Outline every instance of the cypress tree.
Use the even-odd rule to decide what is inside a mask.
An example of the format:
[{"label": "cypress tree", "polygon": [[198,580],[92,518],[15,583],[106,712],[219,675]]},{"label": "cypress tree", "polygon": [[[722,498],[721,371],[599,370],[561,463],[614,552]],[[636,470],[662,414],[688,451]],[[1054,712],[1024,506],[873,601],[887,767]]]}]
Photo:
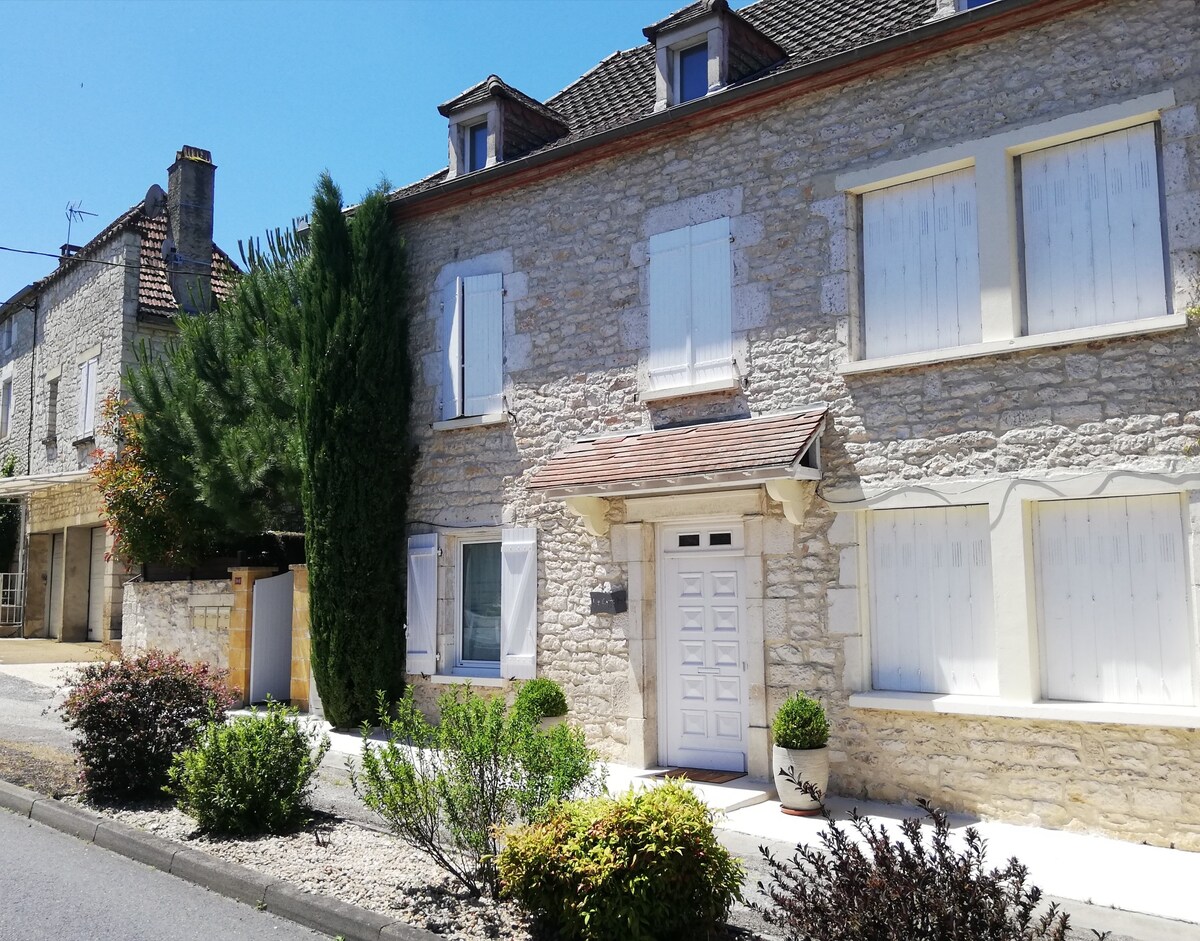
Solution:
[{"label": "cypress tree", "polygon": [[309,239],[310,259],[304,282],[300,338],[300,406],[303,453],[302,493],[308,566],[312,667],[327,719],[335,726],[351,726],[374,716],[377,690],[395,699],[403,688],[403,538],[408,491],[414,454],[408,427],[412,378],[408,346],[405,257],[401,240],[390,222],[383,185],[372,191],[349,217],[343,210],[341,193],[326,172],[316,186]]}]

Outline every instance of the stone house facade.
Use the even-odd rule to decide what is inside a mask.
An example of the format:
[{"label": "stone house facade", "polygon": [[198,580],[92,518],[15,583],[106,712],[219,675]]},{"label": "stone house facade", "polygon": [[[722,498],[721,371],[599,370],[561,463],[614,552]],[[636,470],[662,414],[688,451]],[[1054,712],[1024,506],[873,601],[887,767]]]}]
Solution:
[{"label": "stone house facade", "polygon": [[[997,817],[1200,850],[1200,714],[1196,584],[1200,583],[1200,339],[1194,319],[1200,252],[1200,11],[1192,0],[1074,0],[805,4],[763,0],[738,10],[704,0],[645,30],[647,44],[612,56],[546,103],[532,103],[495,77],[441,107],[450,121],[451,167],[393,195],[393,210],[412,257],[419,461],[411,502],[408,633],[410,681],[424,704],[453,681],[498,688],[536,673],[564,684],[574,717],[604,756],[631,764],[724,767],[770,777],[769,720],[782,699],[799,689],[822,698],[831,716],[832,790],[861,797],[933,802]],[[499,145],[516,113],[526,152]]]},{"label": "stone house facade", "polygon": [[102,426],[102,406],[108,394],[123,394],[122,372],[135,363],[141,345],[160,346],[177,331],[173,321],[178,311],[208,310],[211,305],[215,270],[218,294],[232,262],[212,244],[214,166],[209,151],[184,146],[169,169],[167,191],[158,186],[81,247],[64,245],[57,269],[0,304],[0,455],[14,459],[17,475],[0,481],[0,495],[22,498],[26,539],[16,572],[7,576],[5,610],[14,610],[7,629],[68,641],[117,641],[121,636],[123,584],[133,572],[111,554],[112,538],[105,528],[99,497],[88,475],[98,451],[115,447]]}]

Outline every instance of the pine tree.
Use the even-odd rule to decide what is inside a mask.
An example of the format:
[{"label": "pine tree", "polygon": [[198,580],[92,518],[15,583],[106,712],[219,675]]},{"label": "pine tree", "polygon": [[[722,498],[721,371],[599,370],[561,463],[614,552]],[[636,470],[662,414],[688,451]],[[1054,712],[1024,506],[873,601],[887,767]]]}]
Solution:
[{"label": "pine tree", "polygon": [[315,193],[310,234],[310,264],[306,272],[300,334],[300,407],[304,457],[303,499],[308,567],[312,666],[327,719],[336,726],[351,726],[374,716],[377,690],[397,699],[403,685],[403,539],[408,491],[414,454],[408,427],[412,378],[408,346],[405,257],[402,244],[389,219],[384,187],[375,188],[350,215],[344,214],[340,192],[327,173],[321,176]]}]

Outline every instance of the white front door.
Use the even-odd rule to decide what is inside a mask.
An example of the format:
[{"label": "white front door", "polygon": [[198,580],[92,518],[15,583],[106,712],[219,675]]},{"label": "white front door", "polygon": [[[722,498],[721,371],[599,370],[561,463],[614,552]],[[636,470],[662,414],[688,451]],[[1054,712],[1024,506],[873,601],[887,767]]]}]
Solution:
[{"label": "white front door", "polygon": [[87,621],[87,638],[91,641],[103,640],[103,622],[105,575],[105,555],[106,529],[102,526],[91,529],[88,608]]},{"label": "white front door", "polygon": [[743,772],[747,770],[748,714],[744,546],[741,524],[660,527],[660,557],[659,608],[660,636],[660,756],[666,765]]}]

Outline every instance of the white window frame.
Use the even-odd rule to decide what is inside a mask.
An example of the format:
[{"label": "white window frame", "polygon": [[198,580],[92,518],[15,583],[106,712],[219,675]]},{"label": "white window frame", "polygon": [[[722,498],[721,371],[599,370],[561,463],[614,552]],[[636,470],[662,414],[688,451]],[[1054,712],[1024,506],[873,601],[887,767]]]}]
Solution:
[{"label": "white window frame", "polygon": [[11,377],[5,377],[0,384],[0,438],[7,439],[11,431],[13,404],[13,383]]},{"label": "white window frame", "polygon": [[[463,658],[463,606],[466,595],[465,580],[464,547],[471,545],[496,545],[502,547],[502,536],[500,531],[473,537],[455,538],[455,555],[454,582],[451,594],[454,614],[453,655],[450,673],[457,676],[500,676],[500,650],[496,660],[467,660]],[[501,586],[503,581],[503,560],[501,555]]]},{"label": "white window frame", "polygon": [[[491,157],[491,132],[488,119],[484,118],[461,125],[463,164],[463,173],[470,173],[485,169],[493,165],[493,161]],[[471,167],[471,151],[473,132],[480,127],[484,128],[484,148],[482,165],[475,167]]]},{"label": "white window frame", "polygon": [[[864,573],[856,588],[834,590],[829,611],[829,631],[846,637],[846,686],[852,708],[1002,717],[1029,720],[1070,721],[1184,728],[1200,727],[1200,636],[1195,595],[1200,584],[1200,560],[1196,555],[1200,521],[1200,476],[1192,474],[1106,471],[1088,475],[1023,479],[999,479],[968,485],[931,481],[919,489],[865,488],[861,491],[836,488],[825,495],[852,517],[849,534],[838,541],[853,541],[856,572]],[[1166,495],[1187,497],[1182,529],[1194,706],[1050,700],[1045,696],[1035,545],[1035,515],[1043,501]],[[869,587],[864,583],[870,572],[867,513],[880,509],[987,504],[992,558],[992,585],[999,691],[996,697],[875,690],[872,685],[873,639],[870,624]]]},{"label": "white window frame", "polygon": [[[707,77],[709,70],[709,64],[713,57],[713,50],[708,48],[709,40],[707,32],[699,36],[691,38],[674,46],[670,47],[671,69],[672,74],[671,91],[672,104],[682,104],[692,101],[697,101],[709,95],[709,83]],[[682,98],[682,77],[681,58],[682,54],[695,48],[703,44],[706,48],[706,71],[705,90],[701,95],[686,100]]]},{"label": "white window frame", "polygon": [[1034,335],[1024,333],[1024,301],[1020,262],[1019,213],[1016,164],[1021,154],[1162,120],[1162,111],[1175,106],[1174,90],[1167,90],[1030,126],[1004,131],[991,136],[866,169],[837,175],[834,186],[856,200],[867,192],[973,165],[976,169],[977,221],[979,237],[979,272],[981,295],[981,340],[978,344],[868,359],[862,359],[861,284],[851,308],[851,359],[839,367],[840,374],[852,375],[927,363],[969,359],[1001,353],[1185,328],[1187,321],[1178,286],[1167,276],[1168,315]]},{"label": "white window frame", "polygon": [[[453,305],[444,358],[445,376],[440,420],[434,422],[435,430],[496,423],[505,421],[504,392],[505,373],[504,328],[506,299],[505,276],[499,272],[456,277],[454,284]],[[496,347],[490,352],[494,362],[486,362],[480,367],[473,366],[467,355],[471,326],[470,301],[471,296],[484,298],[482,302],[495,307],[488,314],[491,319],[489,325]],[[474,369],[485,370],[489,368],[499,371],[494,390],[483,395],[468,395]],[[481,398],[490,399],[490,407],[478,409],[471,406]],[[476,384],[480,377],[474,376]]]}]

